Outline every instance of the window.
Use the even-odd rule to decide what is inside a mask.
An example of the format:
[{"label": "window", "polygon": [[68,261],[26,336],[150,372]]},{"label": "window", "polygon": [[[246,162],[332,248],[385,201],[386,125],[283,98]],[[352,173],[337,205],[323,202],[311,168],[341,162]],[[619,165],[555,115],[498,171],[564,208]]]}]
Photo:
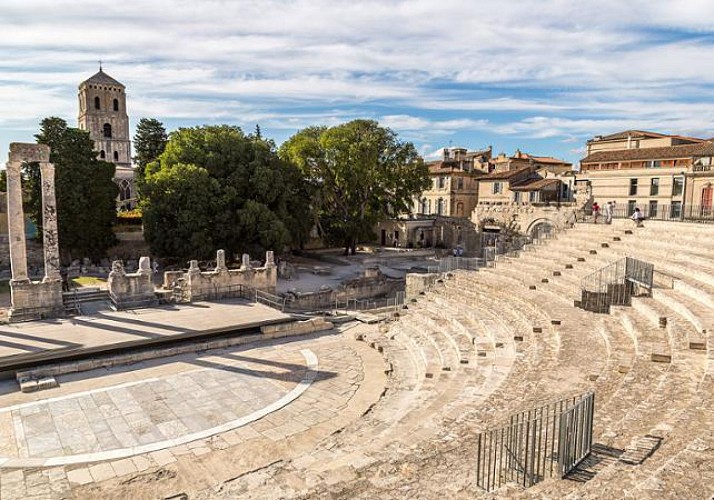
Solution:
[{"label": "window", "polygon": [[121,207],[127,209],[131,207],[132,193],[131,185],[131,181],[124,179],[119,182],[119,199],[121,203]]},{"label": "window", "polygon": [[426,214],[428,213],[427,208],[427,200],[428,199],[424,198],[421,200],[420,207],[420,213],[422,214]]},{"label": "window", "polygon": [[671,205],[670,216],[671,219],[677,219],[681,218],[682,214],[682,202],[678,201],[673,201]]},{"label": "window", "polygon": [[658,202],[656,200],[652,200],[649,202],[648,209],[648,214],[647,216],[651,218],[656,217],[657,213],[658,206]]},{"label": "window", "polygon": [[103,126],[103,136],[106,138],[111,138],[112,136],[112,128],[110,124],[109,123],[105,123]]},{"label": "window", "polygon": [[114,99],[113,102],[113,110],[115,111],[119,111],[119,103],[118,99]]},{"label": "window", "polygon": [[119,159],[119,155],[118,151],[114,151],[113,155],[114,159],[114,161],[118,161]]},{"label": "window", "polygon": [[97,110],[101,109],[100,103],[100,99],[98,96],[94,98],[94,106]]},{"label": "window", "polygon": [[521,194],[519,191],[515,191],[517,192],[514,192],[514,202],[519,203],[521,200]]},{"label": "window", "polygon": [[461,190],[462,189],[464,188],[464,179],[462,178],[458,178],[457,185],[457,189]]},{"label": "window", "polygon": [[464,215],[464,206],[462,202],[458,202],[456,208],[456,212],[457,217],[463,217]]},{"label": "window", "polygon": [[627,212],[628,216],[632,215],[636,207],[636,200],[629,200],[628,203],[627,208]]},{"label": "window", "polygon": [[498,194],[502,192],[502,184],[499,182],[494,182],[493,187],[493,194]]},{"label": "window", "polygon": [[529,201],[532,203],[534,203],[538,201],[538,191],[531,191],[529,194]]},{"label": "window", "polygon": [[638,179],[636,178],[631,178],[630,180],[629,195],[636,195],[637,193]]},{"label": "window", "polygon": [[106,157],[105,151],[103,150],[101,150],[100,153],[100,159],[105,159]]},{"label": "window", "polygon": [[443,189],[445,186],[445,178],[444,176],[440,176],[438,179],[438,187],[439,189]]},{"label": "window", "polygon": [[645,162],[645,167],[648,168],[659,168],[661,165],[661,161],[659,160],[650,160]]},{"label": "window", "polygon": [[683,194],[684,178],[682,177],[674,177],[673,180],[672,196],[679,196]]},{"label": "window", "polygon": [[439,215],[443,215],[444,213],[444,200],[441,198],[439,198],[437,208],[437,214]]},{"label": "window", "polygon": [[651,181],[650,192],[650,196],[654,196],[658,195],[659,189],[659,178],[652,178]]}]

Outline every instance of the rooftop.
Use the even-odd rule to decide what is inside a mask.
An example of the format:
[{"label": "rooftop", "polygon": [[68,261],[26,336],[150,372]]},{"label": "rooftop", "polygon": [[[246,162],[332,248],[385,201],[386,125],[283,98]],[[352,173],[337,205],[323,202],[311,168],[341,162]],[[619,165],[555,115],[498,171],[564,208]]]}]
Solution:
[{"label": "rooftop", "polygon": [[648,160],[654,160],[684,158],[703,156],[710,156],[714,155],[714,143],[710,142],[702,142],[700,143],[651,148],[643,148],[616,150],[598,151],[581,160],[581,163],[593,163],[617,161]]},{"label": "rooftop", "polygon": [[107,74],[100,67],[99,71],[95,74],[80,84],[80,86],[87,84],[97,84],[118,86],[119,87],[124,88],[124,85]]}]

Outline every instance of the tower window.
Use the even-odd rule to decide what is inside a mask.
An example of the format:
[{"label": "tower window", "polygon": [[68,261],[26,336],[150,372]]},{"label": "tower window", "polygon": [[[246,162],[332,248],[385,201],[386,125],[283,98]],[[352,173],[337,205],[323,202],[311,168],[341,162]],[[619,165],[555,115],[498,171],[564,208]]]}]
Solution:
[{"label": "tower window", "polygon": [[105,151],[103,150],[101,150],[99,155],[100,157],[100,159],[105,159],[106,157]]},{"label": "tower window", "polygon": [[112,136],[112,128],[110,124],[109,123],[105,123],[103,126],[103,136],[106,138],[111,138]]},{"label": "tower window", "polygon": [[94,106],[97,110],[101,109],[100,103],[100,99],[98,96],[94,98]]},{"label": "tower window", "polygon": [[118,151],[114,151],[113,155],[114,159],[114,161],[118,161],[119,159],[119,155]]},{"label": "tower window", "polygon": [[113,110],[115,111],[119,111],[119,103],[118,99],[114,99],[113,102]]}]

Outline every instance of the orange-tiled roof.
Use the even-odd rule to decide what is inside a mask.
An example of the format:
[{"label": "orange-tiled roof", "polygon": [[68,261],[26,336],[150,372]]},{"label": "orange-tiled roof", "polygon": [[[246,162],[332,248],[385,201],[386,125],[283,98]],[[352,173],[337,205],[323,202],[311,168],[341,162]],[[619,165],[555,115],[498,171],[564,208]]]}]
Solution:
[{"label": "orange-tiled roof", "polygon": [[551,185],[560,183],[560,181],[556,179],[537,179],[525,183],[510,187],[510,190],[515,191],[537,191]]},{"label": "orange-tiled roof", "polygon": [[620,150],[604,151],[598,151],[581,160],[581,163],[595,163],[621,161],[646,160],[655,160],[685,158],[714,155],[714,143],[710,142],[652,148],[640,148]]},{"label": "orange-tiled roof", "polygon": [[499,180],[507,180],[514,177],[526,172],[532,168],[530,166],[522,167],[510,170],[498,172],[492,172],[488,174],[484,175],[479,178],[480,181]]}]

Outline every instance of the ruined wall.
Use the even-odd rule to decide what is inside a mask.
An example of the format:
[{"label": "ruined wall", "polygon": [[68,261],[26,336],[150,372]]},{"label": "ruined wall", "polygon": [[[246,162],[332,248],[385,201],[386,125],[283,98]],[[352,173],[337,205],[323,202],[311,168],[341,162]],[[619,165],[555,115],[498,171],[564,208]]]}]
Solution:
[{"label": "ruined wall", "polygon": [[436,273],[430,273],[426,274],[418,273],[407,273],[406,278],[405,295],[408,300],[417,296],[422,292],[433,286],[436,281],[440,276]]},{"label": "ruined wall", "polygon": [[499,205],[478,205],[472,214],[472,222],[479,227],[490,222],[498,224],[522,234],[528,234],[537,224],[547,223],[557,230],[572,226],[576,221],[577,207],[573,204],[557,206],[541,206],[523,205],[514,203]]},{"label": "ruined wall", "polygon": [[380,298],[391,296],[404,288],[402,280],[390,279],[376,267],[371,267],[364,270],[362,276],[344,282],[334,290],[325,284],[319,291],[309,292],[291,292],[287,294],[287,306],[294,309],[309,310],[332,308],[337,304],[350,300],[358,300]]},{"label": "ruined wall", "polygon": [[[242,255],[242,266],[238,269],[228,269],[225,263],[225,252],[221,249],[217,254],[217,264],[215,270],[206,272],[200,270],[197,260],[192,261],[189,269],[180,279],[184,280],[185,292],[189,300],[213,299],[234,296],[241,286],[267,291],[273,293],[277,283],[277,270],[272,251],[266,252],[266,259],[263,267],[252,267],[249,254]],[[171,279],[176,280],[175,276],[165,277],[165,282]]]},{"label": "ruined wall", "polygon": [[108,279],[108,287],[111,299],[117,309],[126,309],[150,306],[156,303],[157,300],[152,281],[152,274],[149,257],[141,257],[139,261],[139,270],[135,273],[126,273],[121,261],[114,261]]}]

